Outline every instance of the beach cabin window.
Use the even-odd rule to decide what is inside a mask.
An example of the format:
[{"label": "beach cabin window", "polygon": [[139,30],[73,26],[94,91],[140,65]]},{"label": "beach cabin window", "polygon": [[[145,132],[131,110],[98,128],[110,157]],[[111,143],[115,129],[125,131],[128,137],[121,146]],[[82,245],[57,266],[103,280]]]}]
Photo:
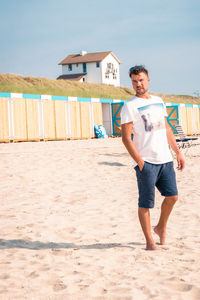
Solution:
[{"label": "beach cabin window", "polygon": [[100,63],[98,62],[96,62],[96,67],[99,68],[100,67]]},{"label": "beach cabin window", "polygon": [[68,67],[68,71],[72,71],[72,64],[69,64]]},{"label": "beach cabin window", "polygon": [[79,64],[77,62],[76,66],[77,68]]}]

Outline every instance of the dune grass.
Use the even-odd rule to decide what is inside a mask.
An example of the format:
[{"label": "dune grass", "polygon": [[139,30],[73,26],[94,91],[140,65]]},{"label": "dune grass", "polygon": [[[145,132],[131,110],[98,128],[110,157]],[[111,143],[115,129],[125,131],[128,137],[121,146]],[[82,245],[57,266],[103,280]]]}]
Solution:
[{"label": "dune grass", "polygon": [[[57,80],[38,77],[38,78],[29,76],[25,77],[20,75],[8,74],[0,74],[0,92],[7,92],[32,94],[36,94],[64,96],[91,97],[95,98],[116,99],[127,100],[131,98],[134,94],[133,89],[126,87],[115,87],[110,85],[102,84],[82,83],[73,81],[65,80]],[[156,93],[152,92],[152,94],[158,95],[162,97],[165,102],[178,103],[183,103],[200,104],[200,98],[190,96],[180,95],[181,96],[173,95],[168,95]]]}]

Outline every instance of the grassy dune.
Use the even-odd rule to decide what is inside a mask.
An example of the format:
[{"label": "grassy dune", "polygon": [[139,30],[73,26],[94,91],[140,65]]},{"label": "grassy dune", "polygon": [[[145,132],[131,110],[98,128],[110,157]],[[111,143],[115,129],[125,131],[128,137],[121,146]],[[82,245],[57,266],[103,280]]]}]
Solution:
[{"label": "grassy dune", "polygon": [[[35,94],[39,94],[67,96],[90,97],[96,98],[115,99],[128,100],[134,95],[134,91],[130,88],[126,87],[114,87],[110,85],[100,84],[83,83],[71,81],[61,80],[57,80],[42,78],[37,78],[29,76],[25,77],[19,75],[9,74],[0,74],[0,92],[9,92]],[[162,97],[165,102],[178,103],[183,103],[200,104],[200,98],[189,96],[166,95],[152,92],[152,94],[158,95]]]}]

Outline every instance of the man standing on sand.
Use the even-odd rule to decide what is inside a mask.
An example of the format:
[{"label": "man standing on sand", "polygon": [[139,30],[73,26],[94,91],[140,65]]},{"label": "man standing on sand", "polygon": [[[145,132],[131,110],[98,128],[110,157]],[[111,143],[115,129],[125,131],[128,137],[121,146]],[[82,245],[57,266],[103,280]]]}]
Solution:
[{"label": "man standing on sand", "polygon": [[[138,209],[138,213],[141,226],[146,239],[146,250],[156,250],[157,248],[151,233],[151,226],[149,209],[154,207],[155,186],[165,198],[161,206],[161,212],[158,224],[154,227],[154,232],[159,236],[161,245],[165,245],[166,233],[166,227],[168,219],[174,205],[178,198],[178,194],[172,156],[169,147],[169,145],[176,154],[178,166],[178,170],[183,170],[185,165],[184,159],[177,145],[172,131],[166,119],[167,115],[165,106],[161,98],[149,94],[148,88],[150,81],[147,69],[141,65],[130,68],[129,75],[131,79],[133,88],[137,94],[133,98],[125,103],[122,109],[121,116],[122,140],[127,150],[133,159],[136,173],[139,194]],[[131,137],[132,133],[134,137],[132,142]]]}]

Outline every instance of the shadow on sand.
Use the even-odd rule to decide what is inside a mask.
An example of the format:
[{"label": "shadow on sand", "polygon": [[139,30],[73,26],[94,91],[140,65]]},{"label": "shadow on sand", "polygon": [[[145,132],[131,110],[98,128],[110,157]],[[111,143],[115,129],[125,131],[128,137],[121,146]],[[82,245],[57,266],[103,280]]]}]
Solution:
[{"label": "shadow on sand", "polygon": [[0,239],[0,250],[5,249],[20,248],[32,250],[53,249],[97,249],[102,250],[100,249],[121,248],[129,248],[133,250],[135,249],[132,245],[145,245],[142,243],[138,243],[134,242],[126,244],[116,243],[100,243],[88,245],[79,245],[72,243],[57,243],[51,242],[45,243],[38,241],[30,241],[21,239],[15,240],[10,240]]},{"label": "shadow on sand", "polygon": [[114,162],[113,162],[99,162],[100,165],[104,165],[115,166],[127,166],[123,164],[122,163]]}]

